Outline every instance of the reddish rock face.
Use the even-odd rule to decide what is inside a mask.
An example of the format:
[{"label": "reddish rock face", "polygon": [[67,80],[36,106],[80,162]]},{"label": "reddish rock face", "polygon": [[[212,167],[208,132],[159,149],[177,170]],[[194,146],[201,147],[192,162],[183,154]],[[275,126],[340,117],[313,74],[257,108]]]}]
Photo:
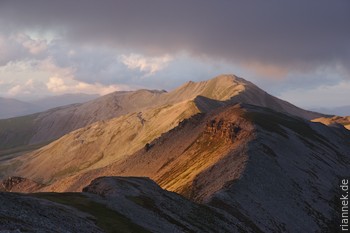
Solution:
[{"label": "reddish rock face", "polygon": [[31,180],[22,177],[18,177],[14,176],[13,177],[9,177],[1,182],[1,186],[0,191],[13,192],[29,192],[37,190],[41,188],[43,186]]}]

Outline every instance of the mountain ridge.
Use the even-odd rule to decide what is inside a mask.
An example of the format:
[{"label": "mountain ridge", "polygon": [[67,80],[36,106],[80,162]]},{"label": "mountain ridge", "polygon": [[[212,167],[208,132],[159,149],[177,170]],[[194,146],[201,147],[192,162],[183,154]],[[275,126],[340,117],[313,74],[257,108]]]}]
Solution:
[{"label": "mountain ridge", "polygon": [[[33,116],[34,122],[41,121],[39,128],[34,134],[29,128],[27,133],[31,138],[29,143],[40,143],[42,139],[56,138],[63,133],[67,134],[59,139],[43,147],[17,159],[9,160],[5,168],[0,169],[0,176],[5,177],[13,174],[15,168],[15,175],[24,177],[45,183],[77,173],[105,166],[105,165],[119,160],[134,153],[152,141],[173,128],[180,122],[200,112],[211,112],[217,108],[243,101],[269,107],[273,105],[272,109],[300,116],[308,117],[319,114],[306,111],[298,108],[288,103],[271,96],[253,84],[233,75],[222,75],[209,80],[196,83],[188,82],[171,92],[143,90],[113,93],[87,103],[58,108]],[[70,127],[76,127],[87,124],[88,126],[70,132]],[[52,123],[53,112],[57,116]],[[46,115],[49,117],[48,121],[44,120]],[[84,121],[78,116],[84,116]],[[98,111],[102,108],[107,111]],[[35,123],[33,127],[38,127]]]},{"label": "mountain ridge", "polygon": [[[175,204],[182,205],[182,201],[169,204],[166,211],[157,208],[167,202],[164,198],[167,194],[154,186],[155,182],[163,189],[180,194],[191,201],[191,209],[203,205],[225,216],[225,222],[243,232],[331,232],[338,217],[336,208],[337,186],[339,178],[347,175],[350,164],[350,132],[343,127],[334,127],[308,120],[317,113],[305,111],[269,95],[261,89],[230,76],[225,76],[199,83],[189,82],[169,93],[142,90],[135,92],[119,93],[118,105],[134,102],[130,109],[138,110],[107,120],[99,121],[71,132],[47,145],[35,151],[1,163],[0,171],[9,164],[6,175],[16,176],[3,181],[4,191],[33,192],[76,192],[87,191],[100,196],[109,196],[113,200],[103,200],[111,208],[117,210],[131,208],[142,216],[150,216],[149,208],[164,216],[172,216],[185,230],[194,228],[176,217],[184,213]],[[141,192],[136,187],[140,188],[147,198],[132,194]],[[208,212],[200,208],[199,215],[204,217]],[[121,176],[124,178],[100,178],[105,176]],[[139,225],[145,226],[139,219],[132,220]],[[135,208],[135,203],[144,207],[149,210]],[[137,100],[145,108],[140,110]],[[112,201],[120,198],[123,202]],[[244,99],[246,103],[236,103]],[[135,176],[148,178],[130,178]],[[153,193],[157,189],[161,193]],[[159,225],[165,223],[159,220]],[[169,229],[167,224],[163,229]]]},{"label": "mountain ridge", "polygon": [[[162,188],[181,194],[193,201],[215,207],[246,223],[256,231],[267,232],[280,230],[294,232],[305,230],[311,232],[326,229],[331,226],[335,216],[334,201],[338,177],[346,175],[350,163],[350,159],[347,153],[350,149],[350,132],[316,123],[261,107],[244,104],[221,107],[214,112],[200,113],[186,120],[131,156],[107,166],[61,179],[54,183],[38,190],[53,192],[80,191],[93,180],[102,176],[146,176],[156,181]],[[288,212],[284,211],[288,205]]]},{"label": "mountain ridge", "polygon": [[[196,83],[194,82],[188,82],[170,92],[143,90],[125,92],[115,92],[86,103],[57,108],[36,114],[33,118],[26,116],[10,120],[15,122],[24,120],[27,122],[29,133],[24,136],[19,137],[20,132],[14,131],[8,127],[5,121],[0,121],[0,129],[2,129],[0,135],[0,149],[7,149],[13,147],[12,144],[21,145],[42,143],[56,139],[74,130],[81,128],[98,121],[108,120],[128,113],[139,112],[147,108],[161,106],[167,104],[175,104],[186,100],[188,101],[193,100],[200,96],[229,103],[230,104],[239,102],[258,105],[272,108],[277,111],[287,112],[304,118],[311,119],[324,116],[324,115],[303,110],[268,94],[253,84],[241,78],[231,75],[221,75],[209,80]],[[1,143],[1,141],[14,142],[16,143]],[[8,135],[9,130],[13,134]]]},{"label": "mountain ridge", "polygon": [[7,98],[0,97],[0,107],[1,111],[0,114],[0,119],[4,119],[23,115],[26,115],[34,113],[38,110],[39,110],[39,106],[36,105],[31,103],[18,100],[17,99]]}]

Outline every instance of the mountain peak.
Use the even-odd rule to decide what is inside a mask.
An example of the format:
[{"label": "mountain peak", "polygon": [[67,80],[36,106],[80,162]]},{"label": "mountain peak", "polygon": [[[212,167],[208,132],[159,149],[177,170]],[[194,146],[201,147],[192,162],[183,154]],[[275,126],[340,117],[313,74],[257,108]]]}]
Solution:
[{"label": "mountain peak", "polygon": [[224,81],[233,81],[231,80],[235,81],[239,79],[243,80],[245,79],[240,78],[233,74],[221,74],[219,75],[218,75],[211,79],[209,80]]},{"label": "mountain peak", "polygon": [[185,86],[199,84],[205,85],[206,83],[208,86],[208,83],[218,85],[218,86],[225,85],[230,85],[244,84],[246,85],[251,84],[251,83],[244,79],[237,76],[233,74],[220,74],[222,75],[218,75],[213,78],[206,80],[197,82],[191,81],[186,82],[183,86]]},{"label": "mountain peak", "polygon": [[191,81],[187,82],[181,86],[174,90],[169,93],[169,95],[178,99],[193,99],[198,96],[202,96],[219,101],[223,101],[228,100],[237,95],[241,92],[245,90],[245,86],[248,82],[233,75],[220,75],[213,78],[205,81],[195,82]]}]

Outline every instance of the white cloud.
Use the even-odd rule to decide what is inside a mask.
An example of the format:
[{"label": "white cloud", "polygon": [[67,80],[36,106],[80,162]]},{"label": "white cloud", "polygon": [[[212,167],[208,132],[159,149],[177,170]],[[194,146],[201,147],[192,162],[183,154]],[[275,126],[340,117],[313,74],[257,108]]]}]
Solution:
[{"label": "white cloud", "polygon": [[98,82],[93,83],[89,83],[75,79],[75,69],[68,67],[58,67],[50,57],[44,60],[34,61],[27,61],[11,62],[4,66],[0,67],[0,92],[3,96],[23,99],[24,98],[31,98],[46,95],[54,94],[77,93],[85,93],[105,95],[111,92],[122,90],[130,90],[130,87],[126,85],[120,85],[114,84],[108,85],[104,85]]},{"label": "white cloud", "polygon": [[41,53],[47,50],[48,47],[47,42],[46,40],[34,39],[27,35],[23,33],[21,33],[14,36],[14,40],[16,41],[29,51],[31,54],[36,55]]},{"label": "white cloud", "polygon": [[7,94],[10,96],[14,96],[20,93],[22,89],[22,86],[20,85],[16,85],[14,86],[8,90]]},{"label": "white cloud", "polygon": [[12,87],[7,91],[7,95],[13,97],[18,95],[22,95],[29,94],[33,91],[36,89],[35,88],[33,84],[33,80],[31,79],[28,80],[28,81],[23,84],[18,84]]},{"label": "white cloud", "polygon": [[127,55],[122,55],[121,58],[122,63],[128,67],[130,69],[137,69],[141,71],[142,72],[146,73],[145,76],[153,75],[154,74],[159,71],[165,68],[172,59],[172,57],[168,55],[166,55],[159,57],[148,57],[138,54],[131,54]]},{"label": "white cloud", "polygon": [[68,86],[67,86],[62,78],[57,77],[53,76],[55,77],[50,77],[48,83],[47,81],[46,85],[48,89],[48,90],[55,93],[64,92],[68,90]]},{"label": "white cloud", "polygon": [[40,68],[45,70],[52,74],[49,78],[46,84],[47,89],[51,92],[59,94],[68,93],[87,93],[104,95],[112,92],[122,90],[126,90],[130,89],[127,85],[104,85],[97,82],[92,84],[81,81],[76,80],[74,76],[75,70],[72,68],[66,67],[68,68],[62,68],[57,66],[53,63],[52,59],[48,59],[41,63]]},{"label": "white cloud", "polygon": [[34,39],[26,34],[22,33],[12,35],[8,35],[0,34],[0,66],[4,66],[8,63],[12,62],[23,61],[30,59],[36,59],[41,58],[47,56],[47,52],[49,48],[49,45],[47,41],[43,39]]},{"label": "white cloud", "polygon": [[90,84],[88,83],[72,80],[74,79],[64,80],[63,78],[55,77],[50,77],[49,81],[46,84],[48,90],[52,92],[57,94],[70,93],[83,93],[98,94],[103,95],[116,91],[124,90],[128,90],[129,88],[128,86],[124,85],[103,85],[99,83]]}]

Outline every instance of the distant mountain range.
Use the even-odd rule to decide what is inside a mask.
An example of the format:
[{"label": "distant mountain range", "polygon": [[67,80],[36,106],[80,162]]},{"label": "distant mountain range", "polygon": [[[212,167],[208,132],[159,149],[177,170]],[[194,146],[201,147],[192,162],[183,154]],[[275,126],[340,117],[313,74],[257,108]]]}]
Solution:
[{"label": "distant mountain range", "polygon": [[55,96],[49,96],[35,100],[31,101],[30,103],[40,107],[40,111],[44,111],[50,109],[67,105],[87,102],[97,98],[101,96],[96,94],[91,94],[79,93],[75,94],[69,93],[71,94],[66,94]]},{"label": "distant mountain range", "polygon": [[332,115],[345,116],[350,116],[350,105],[348,106],[343,106],[332,108],[313,108],[312,111],[320,112],[326,114]]},{"label": "distant mountain range", "polygon": [[39,110],[38,106],[34,104],[29,103],[21,101],[14,99],[4,98],[0,97],[0,119],[10,118],[13,117],[30,114],[35,112]]},{"label": "distant mountain range", "polygon": [[3,119],[15,117],[22,116],[46,110],[57,107],[71,104],[76,103],[80,103],[87,102],[100,96],[98,95],[93,95],[85,94],[79,93],[81,94],[67,94],[56,96],[51,96],[45,97],[40,99],[27,102],[22,101],[14,99],[0,97],[0,119]]},{"label": "distant mountain range", "polygon": [[[100,221],[112,221],[107,216],[113,216],[120,226],[140,232],[335,232],[339,216],[337,204],[339,178],[349,175],[350,159],[350,131],[345,128],[350,120],[346,118],[333,118],[327,115],[304,110],[270,95],[250,82],[232,75],[221,75],[210,80],[196,83],[191,81],[170,92],[147,90],[113,93],[86,103],[57,108],[37,114],[0,121],[0,145],[6,153],[0,156],[0,175],[4,178],[0,190],[7,192],[45,192],[26,196],[19,194],[2,194],[4,200],[22,202],[28,213],[34,212],[25,203],[32,201],[38,204],[44,213],[51,204],[60,223],[64,215],[57,207],[57,203],[64,204],[65,208],[74,207],[79,212],[72,212],[71,220],[64,230],[74,230],[75,221],[83,223],[82,229],[92,224],[91,229],[100,228],[95,232],[108,231]],[[17,216],[11,205],[4,202],[0,214],[9,219],[6,223],[10,226],[25,222],[35,222],[34,229],[52,225],[56,221],[48,217],[44,226],[34,220],[41,217],[33,215],[33,219]],[[85,218],[86,214],[92,214],[97,225]]]}]

